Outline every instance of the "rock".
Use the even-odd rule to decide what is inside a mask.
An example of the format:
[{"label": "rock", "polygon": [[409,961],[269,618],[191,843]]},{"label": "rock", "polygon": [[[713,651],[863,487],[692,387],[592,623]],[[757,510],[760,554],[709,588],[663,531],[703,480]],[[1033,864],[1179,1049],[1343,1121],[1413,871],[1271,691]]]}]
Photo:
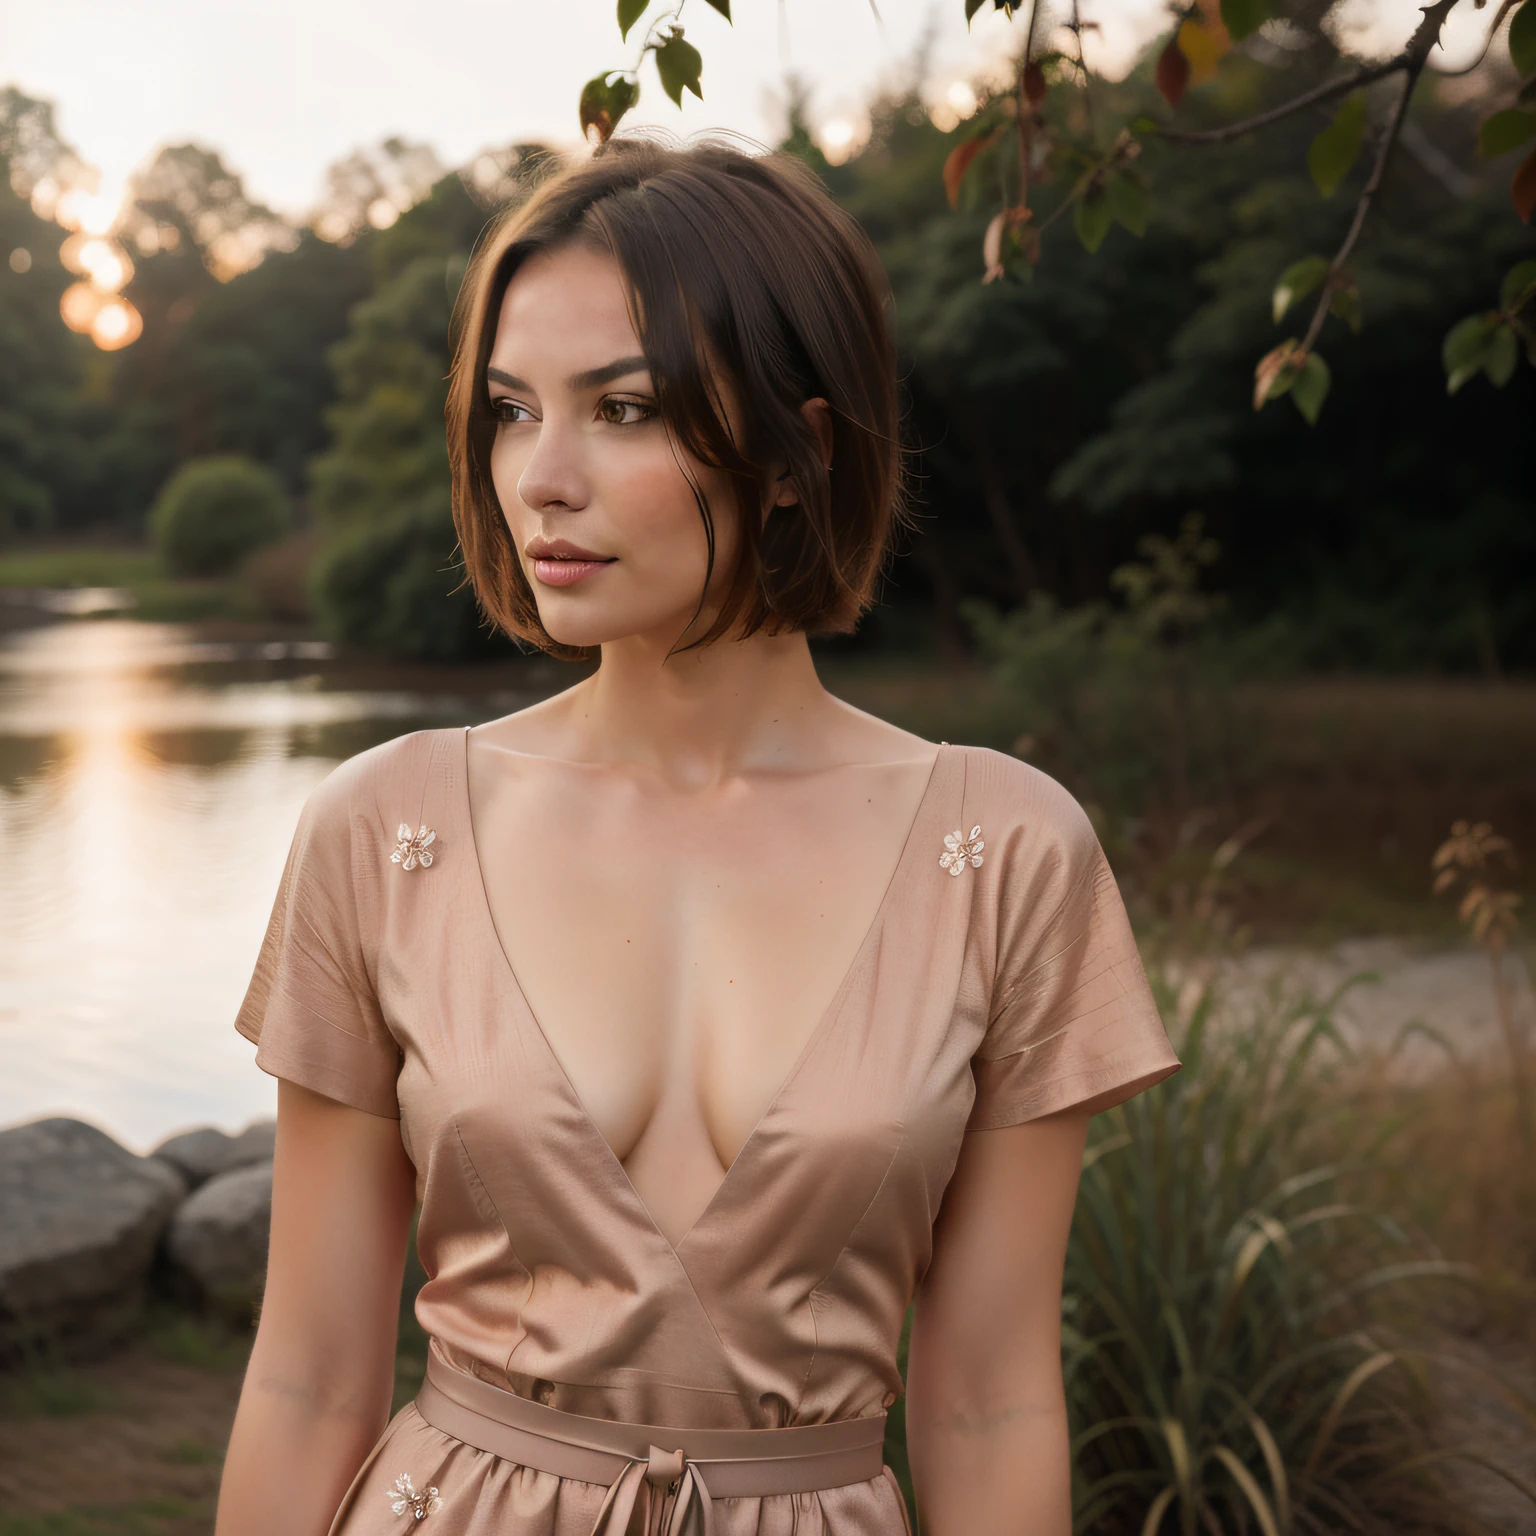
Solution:
[{"label": "rock", "polygon": [[187,1189],[183,1177],[165,1162],[132,1154],[96,1127],[59,1116],[0,1130],[0,1334],[9,1351],[49,1338],[69,1352],[86,1351],[113,1334],[137,1312],[158,1238]]},{"label": "rock", "polygon": [[170,1137],[155,1148],[151,1155],[167,1162],[182,1174],[190,1188],[195,1190],[215,1176],[256,1163],[272,1160],[275,1140],[275,1120],[258,1120],[234,1137],[212,1127],[199,1128]]},{"label": "rock", "polygon": [[273,1169],[270,1161],[214,1176],[180,1205],[171,1223],[166,1250],[174,1263],[194,1279],[203,1293],[224,1309],[245,1313],[260,1297],[264,1283],[270,1222]]}]

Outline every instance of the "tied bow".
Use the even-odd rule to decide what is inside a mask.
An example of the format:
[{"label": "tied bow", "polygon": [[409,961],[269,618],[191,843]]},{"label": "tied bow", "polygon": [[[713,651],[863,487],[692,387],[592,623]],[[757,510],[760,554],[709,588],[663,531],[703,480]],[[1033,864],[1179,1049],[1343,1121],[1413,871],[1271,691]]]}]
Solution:
[{"label": "tied bow", "polygon": [[[697,1466],[677,1450],[669,1451],[651,1444],[647,1461],[632,1457],[608,1491],[592,1531],[592,1536],[714,1536],[711,1499]],[[634,1522],[638,1503],[639,1523]]]}]

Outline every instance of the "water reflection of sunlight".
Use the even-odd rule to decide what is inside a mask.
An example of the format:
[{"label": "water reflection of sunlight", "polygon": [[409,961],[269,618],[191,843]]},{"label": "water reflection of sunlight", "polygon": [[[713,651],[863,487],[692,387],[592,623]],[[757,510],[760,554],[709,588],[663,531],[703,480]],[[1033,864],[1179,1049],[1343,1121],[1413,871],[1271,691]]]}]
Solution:
[{"label": "water reflection of sunlight", "polygon": [[[54,1112],[84,1117],[141,1151],[174,1130],[201,1123],[236,1128],[275,1105],[275,1087],[230,1024],[248,982],[301,804],[337,759],[419,725],[481,717],[465,698],[405,692],[326,691],[321,676],[273,677],[271,661],[216,662],[175,626],[107,619],[53,624],[0,637],[0,927],[0,1049],[8,1068],[0,1077],[0,1126]],[[239,669],[244,680],[220,686],[218,677]]]}]

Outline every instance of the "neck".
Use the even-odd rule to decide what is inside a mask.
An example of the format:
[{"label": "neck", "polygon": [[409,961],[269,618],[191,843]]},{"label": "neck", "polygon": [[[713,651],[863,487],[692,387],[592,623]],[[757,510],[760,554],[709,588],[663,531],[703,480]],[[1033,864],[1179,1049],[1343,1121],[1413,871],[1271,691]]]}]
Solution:
[{"label": "neck", "polygon": [[594,759],[643,763],[688,788],[706,788],[746,771],[816,767],[825,752],[827,725],[839,707],[819,681],[805,634],[797,632],[775,636],[760,633],[745,640],[724,640],[667,657],[663,645],[638,636],[603,647],[599,671],[572,690],[570,720],[581,741],[581,755]]}]

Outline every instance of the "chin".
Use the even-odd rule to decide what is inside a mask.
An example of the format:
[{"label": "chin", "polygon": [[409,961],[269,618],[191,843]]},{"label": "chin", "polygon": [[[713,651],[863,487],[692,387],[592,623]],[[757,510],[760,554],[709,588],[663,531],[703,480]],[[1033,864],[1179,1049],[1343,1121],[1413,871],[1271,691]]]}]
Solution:
[{"label": "chin", "polygon": [[686,625],[692,614],[692,606],[683,611],[658,610],[636,611],[599,604],[586,605],[558,602],[540,604],[540,620],[549,636],[560,645],[592,648],[629,639],[667,637],[666,644],[670,646]]}]

